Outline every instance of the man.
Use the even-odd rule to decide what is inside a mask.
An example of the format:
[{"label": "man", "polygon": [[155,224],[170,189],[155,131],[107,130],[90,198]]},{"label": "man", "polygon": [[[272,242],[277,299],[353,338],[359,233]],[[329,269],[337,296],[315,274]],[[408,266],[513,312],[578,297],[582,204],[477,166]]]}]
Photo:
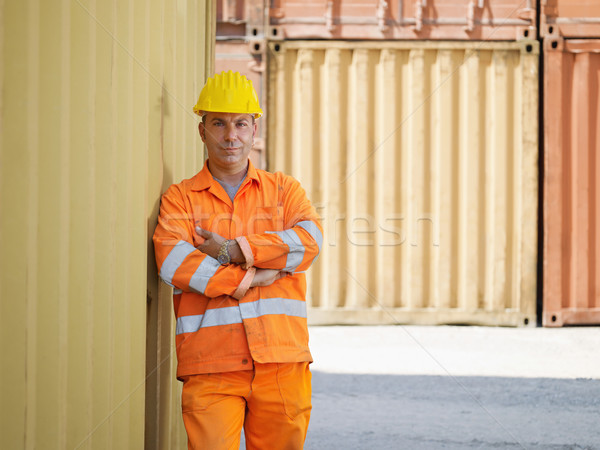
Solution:
[{"label": "man", "polygon": [[193,177],[170,187],[162,197],[159,220],[154,236],[156,259],[161,278],[174,287],[174,307],[177,320],[176,339],[178,361],[177,378],[183,381],[182,410],[190,449],[220,449],[239,448],[241,429],[243,425],[248,449],[299,449],[303,447],[311,411],[311,377],[308,365],[312,360],[308,345],[305,294],[305,273],[320,251],[322,236],[318,215],[297,181],[281,173],[271,173],[256,169],[248,159],[257,129],[256,121],[262,114],[252,83],[240,74],[228,71],[208,79],[193,110],[200,116],[199,133],[207,148],[208,158],[202,170]]}]

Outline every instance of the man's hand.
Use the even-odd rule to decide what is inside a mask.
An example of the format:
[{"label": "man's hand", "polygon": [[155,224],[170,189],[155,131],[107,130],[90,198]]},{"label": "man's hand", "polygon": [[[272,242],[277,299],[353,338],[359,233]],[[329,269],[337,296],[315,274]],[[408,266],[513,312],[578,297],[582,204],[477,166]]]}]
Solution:
[{"label": "man's hand", "polygon": [[264,286],[268,286],[280,279],[288,275],[288,272],[281,271],[277,269],[257,269],[250,287]]},{"label": "man's hand", "polygon": [[[205,241],[197,247],[198,250],[216,259],[219,253],[221,246],[225,240],[225,238],[214,232],[209,231],[197,226],[196,231]],[[229,243],[228,249],[232,263],[241,264],[245,263],[246,260],[237,241],[234,240]]]},{"label": "man's hand", "polygon": [[196,231],[203,239],[204,237],[204,242],[197,247],[197,249],[206,254],[216,259],[218,255],[221,246],[226,239],[216,233],[205,230],[199,227],[196,227]]}]

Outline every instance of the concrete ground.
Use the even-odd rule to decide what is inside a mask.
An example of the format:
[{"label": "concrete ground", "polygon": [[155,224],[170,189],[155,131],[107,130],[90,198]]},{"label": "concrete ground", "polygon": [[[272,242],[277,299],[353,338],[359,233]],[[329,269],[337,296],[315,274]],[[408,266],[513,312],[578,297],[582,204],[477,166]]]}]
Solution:
[{"label": "concrete ground", "polygon": [[600,327],[586,327],[551,329],[538,328],[440,327],[405,326],[357,327],[310,327],[311,347],[315,361],[313,365],[313,411],[305,449],[600,449]]}]

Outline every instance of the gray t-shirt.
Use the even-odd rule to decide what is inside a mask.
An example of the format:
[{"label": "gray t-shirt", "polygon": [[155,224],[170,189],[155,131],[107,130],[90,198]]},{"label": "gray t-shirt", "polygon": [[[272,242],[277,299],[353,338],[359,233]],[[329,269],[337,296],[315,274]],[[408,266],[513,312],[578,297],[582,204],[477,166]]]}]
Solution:
[{"label": "gray t-shirt", "polygon": [[241,185],[245,179],[246,175],[242,178],[242,179],[237,185],[233,186],[228,184],[221,180],[214,177],[215,180],[219,182],[219,183],[224,189],[230,198],[233,203],[233,201],[235,196]]}]

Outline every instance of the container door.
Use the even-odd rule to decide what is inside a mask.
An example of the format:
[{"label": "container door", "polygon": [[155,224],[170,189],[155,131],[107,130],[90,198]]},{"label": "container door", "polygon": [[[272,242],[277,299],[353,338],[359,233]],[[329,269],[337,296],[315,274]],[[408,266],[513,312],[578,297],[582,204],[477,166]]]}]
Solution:
[{"label": "container door", "polygon": [[309,274],[310,323],[317,324],[439,324],[536,325],[536,296],[538,165],[538,42],[398,42],[289,41],[269,43],[268,169],[281,170],[299,179],[322,217],[325,233],[322,253]]},{"label": "container door", "polygon": [[600,109],[599,86],[600,64],[600,40],[557,40],[544,41],[544,126],[545,130],[544,159],[544,272],[543,325],[548,326],[560,326],[568,324],[600,324],[600,143],[598,133],[600,129]]}]

